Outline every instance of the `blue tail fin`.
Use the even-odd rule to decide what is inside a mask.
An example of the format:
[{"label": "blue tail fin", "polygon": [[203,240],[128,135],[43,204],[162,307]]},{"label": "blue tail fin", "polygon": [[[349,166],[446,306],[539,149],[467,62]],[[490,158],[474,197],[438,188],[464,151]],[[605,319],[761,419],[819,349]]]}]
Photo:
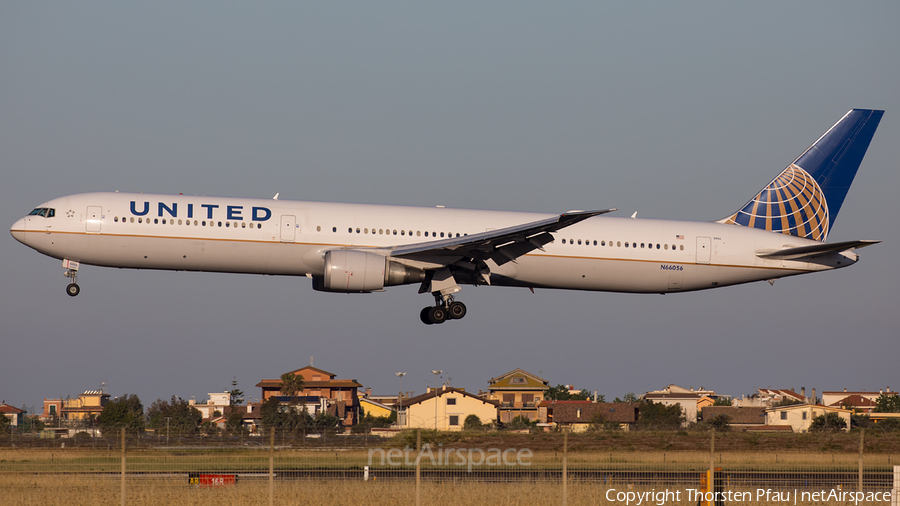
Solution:
[{"label": "blue tail fin", "polygon": [[852,109],[768,185],[738,211],[719,222],[742,225],[821,241],[825,241],[881,119],[884,111],[878,110]]}]

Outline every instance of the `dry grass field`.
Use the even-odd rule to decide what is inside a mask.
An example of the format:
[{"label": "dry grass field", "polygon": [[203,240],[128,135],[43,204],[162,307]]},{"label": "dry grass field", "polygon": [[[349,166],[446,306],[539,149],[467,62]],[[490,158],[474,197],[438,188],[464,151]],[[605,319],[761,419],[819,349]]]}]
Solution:
[{"label": "dry grass field", "polygon": [[[20,506],[112,506],[120,504],[120,483],[115,478],[81,478],[48,475],[44,476],[0,475],[0,486],[5,504]],[[415,484],[408,482],[275,482],[273,503],[277,505],[393,506],[415,504]],[[195,505],[240,506],[267,505],[269,500],[269,485],[267,481],[245,481],[231,488],[209,489],[191,487],[182,480],[130,480],[125,503],[131,506],[182,506]],[[562,504],[562,485],[549,483],[486,484],[482,483],[422,483],[421,504],[427,506],[447,505],[470,506],[489,504],[497,506]],[[624,501],[607,501],[608,486],[594,484],[569,484],[568,489],[568,504],[574,506],[622,506]],[[834,506],[849,504],[845,502],[826,501],[801,503]],[[764,506],[770,502],[752,500],[739,503],[745,506]],[[688,504],[686,491],[682,490],[680,502],[667,501],[666,504]],[[646,492],[652,489],[636,487],[629,491]]]}]

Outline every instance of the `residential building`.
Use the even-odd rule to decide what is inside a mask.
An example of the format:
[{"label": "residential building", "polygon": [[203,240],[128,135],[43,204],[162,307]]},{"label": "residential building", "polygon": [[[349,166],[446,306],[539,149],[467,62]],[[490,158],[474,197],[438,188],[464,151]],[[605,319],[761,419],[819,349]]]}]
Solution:
[{"label": "residential building", "polygon": [[49,399],[44,397],[43,404],[42,413],[40,417],[41,421],[47,424],[51,424],[54,426],[58,426],[61,424],[62,410],[64,403],[63,399],[57,398]]},{"label": "residential building", "polygon": [[217,427],[224,429],[226,425],[228,416],[234,411],[239,411],[242,415],[242,423],[244,428],[248,430],[251,434],[258,434],[259,430],[262,425],[261,420],[261,403],[254,403],[250,402],[245,405],[226,406],[222,412],[221,420],[217,419],[210,420],[216,423]]},{"label": "residential building", "polygon": [[392,407],[386,405],[371,399],[364,396],[359,398],[359,404],[365,414],[374,417],[389,417],[393,411]]},{"label": "residential building", "polygon": [[849,391],[845,388],[841,391],[822,391],[822,404],[827,406],[842,407],[846,406],[857,411],[866,413],[872,411],[878,398],[883,394],[896,396],[898,392],[892,392],[889,386],[886,390],[870,391]]},{"label": "residential building", "polygon": [[698,404],[705,396],[708,400],[702,402],[707,403],[709,399],[714,402],[718,397],[714,391],[710,390],[706,390],[702,387],[698,390],[684,388],[677,385],[669,385],[661,390],[648,392],[641,398],[656,403],[660,403],[666,406],[680,405],[683,414],[685,418],[684,425],[686,426],[697,421],[698,408]]},{"label": "residential building", "polygon": [[499,420],[504,423],[508,423],[518,416],[523,416],[530,420],[538,420],[537,404],[545,400],[545,394],[550,388],[548,381],[538,376],[518,368],[488,381],[489,386],[486,398],[500,403]]},{"label": "residential building", "polygon": [[462,389],[453,388],[445,386],[437,389],[432,389],[427,393],[408,399],[404,399],[402,411],[398,419],[399,426],[404,429],[415,428],[435,429],[445,431],[461,431],[466,418],[470,415],[476,415],[482,423],[491,423],[496,421],[500,402],[483,398],[469,393]]},{"label": "residential building", "polygon": [[846,428],[843,430],[849,430],[852,411],[847,409],[837,408],[830,407],[818,404],[797,404],[793,405],[766,408],[766,425],[786,425],[791,427],[793,432],[798,433],[805,433],[809,431],[809,428],[814,418],[829,413],[835,413],[843,419],[846,423]]},{"label": "residential building", "polygon": [[702,421],[708,422],[717,416],[724,415],[730,417],[729,426],[734,429],[745,430],[752,427],[757,428],[766,425],[767,421],[766,416],[766,408],[762,406],[706,406],[701,409]]},{"label": "residential building", "polygon": [[547,401],[539,402],[539,420],[546,428],[557,428],[569,430],[573,432],[581,432],[587,430],[591,423],[595,420],[602,423],[617,423],[620,429],[627,430],[634,428],[639,418],[639,403],[598,403],[591,401]]},{"label": "residential building", "polygon": [[24,415],[25,411],[23,410],[7,404],[5,402],[0,405],[0,413],[8,418],[10,423],[10,427],[17,428],[23,423],[24,419]]},{"label": "residential building", "polygon": [[[302,404],[312,407],[310,414],[314,416],[318,408],[341,419],[344,426],[349,427],[355,424],[358,420],[358,389],[363,386],[354,379],[337,379],[335,374],[309,365],[289,372],[303,377],[304,384],[302,389],[294,393],[299,399]],[[261,399],[264,401],[271,397],[285,397],[280,401],[285,402],[291,399],[281,393],[282,379],[262,379],[256,386],[262,389]]]},{"label": "residential building", "polygon": [[852,394],[827,405],[833,407],[849,409],[857,413],[872,413],[876,406],[876,402],[864,396],[857,394]]},{"label": "residential building", "polygon": [[75,398],[64,399],[60,411],[60,418],[69,425],[88,424],[93,423],[100,414],[110,398],[109,394],[101,390],[88,390],[81,394]]},{"label": "residential building", "polygon": [[209,393],[206,403],[202,404],[196,403],[193,399],[188,401],[190,405],[200,411],[204,419],[210,419],[214,417],[216,410],[223,416],[225,407],[229,406],[231,397],[229,392],[225,392],[221,393]]}]

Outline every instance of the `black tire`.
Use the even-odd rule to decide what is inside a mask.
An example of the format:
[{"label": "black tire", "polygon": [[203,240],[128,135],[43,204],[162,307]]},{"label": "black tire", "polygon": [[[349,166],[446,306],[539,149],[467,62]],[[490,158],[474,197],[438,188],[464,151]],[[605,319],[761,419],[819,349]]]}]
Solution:
[{"label": "black tire", "polygon": [[448,311],[450,319],[461,319],[465,317],[467,313],[467,308],[462,302],[458,301],[453,301],[449,306],[449,311]]},{"label": "black tire", "polygon": [[428,316],[430,321],[435,324],[440,324],[447,320],[448,316],[447,310],[440,306],[430,307]]},{"label": "black tire", "polygon": [[431,307],[424,307],[420,312],[420,319],[424,324],[428,325],[432,325],[433,323],[429,318],[429,313],[431,309]]},{"label": "black tire", "polygon": [[71,283],[66,287],[66,291],[69,296],[73,297],[77,296],[80,292],[80,286],[74,283]]}]

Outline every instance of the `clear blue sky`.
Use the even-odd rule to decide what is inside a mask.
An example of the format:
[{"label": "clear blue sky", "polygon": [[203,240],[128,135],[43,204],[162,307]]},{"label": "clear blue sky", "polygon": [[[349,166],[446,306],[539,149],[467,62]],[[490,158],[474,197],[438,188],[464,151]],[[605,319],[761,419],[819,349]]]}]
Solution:
[{"label": "clear blue sky", "polygon": [[131,271],[86,267],[80,272],[81,296],[67,297],[61,264],[18,243],[6,233],[0,240],[0,397],[13,405],[40,405],[42,397],[74,396],[107,380],[111,394],[136,393],[147,406],[157,398],[197,396],[228,389],[233,376],[256,399],[255,383],[305,365],[315,355],[315,365],[388,394],[400,388],[394,372],[405,371],[404,389],[422,391],[434,368],[448,371],[453,385],[477,391],[491,378],[520,366],[549,380],[616,396],[679,384],[740,396],[756,387],[838,389],[899,388],[898,250],[900,74],[900,5],[894,2],[773,2],[459,3],[4,2],[0,7],[0,220],[8,227],[43,201],[77,192],[117,190],[292,199],[420,205],[550,212],[616,207],[621,215],[714,221],[738,209],[851,107],[879,108],[887,111],[828,240],[881,239],[884,243],[861,251],[861,262],[846,270],[704,292],[661,296],[464,287],[461,297],[471,310],[466,320],[426,328],[416,315],[431,299],[407,286],[368,296],[313,293],[308,279],[217,274]]}]

